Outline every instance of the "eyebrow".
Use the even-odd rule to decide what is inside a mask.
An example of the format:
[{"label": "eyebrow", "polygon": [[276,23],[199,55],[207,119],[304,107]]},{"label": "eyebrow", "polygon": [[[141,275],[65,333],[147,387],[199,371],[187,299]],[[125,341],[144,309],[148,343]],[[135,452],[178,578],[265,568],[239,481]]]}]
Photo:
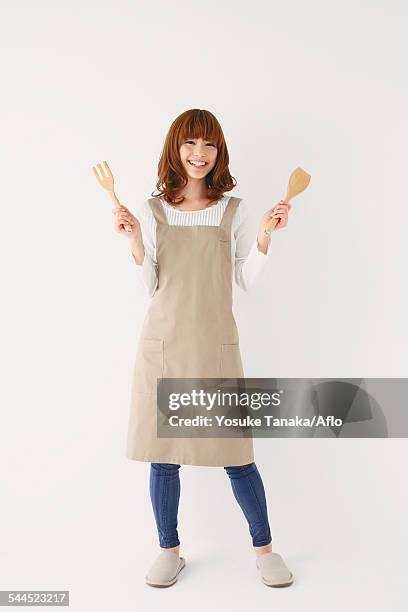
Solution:
[{"label": "eyebrow", "polygon": [[[193,137],[189,136],[187,136],[186,135],[185,140],[197,140],[198,138]],[[204,141],[208,142],[212,142],[212,143],[216,141],[210,138],[206,139],[203,138]]]}]

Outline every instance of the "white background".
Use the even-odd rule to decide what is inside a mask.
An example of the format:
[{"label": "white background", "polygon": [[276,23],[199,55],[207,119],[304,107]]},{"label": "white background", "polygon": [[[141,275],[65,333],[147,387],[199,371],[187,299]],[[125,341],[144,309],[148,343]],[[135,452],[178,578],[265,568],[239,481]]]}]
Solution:
[{"label": "white background", "polygon": [[235,288],[235,306],[245,372],[248,377],[403,377],[407,376],[406,273],[407,241],[407,7],[403,1],[360,2],[182,1],[131,2],[122,0],[54,2],[50,1],[2,3],[1,181],[2,340],[1,507],[2,515],[0,589],[71,589],[71,609],[81,612],[150,608],[175,610],[186,604],[203,611],[216,600],[220,607],[242,610],[270,604],[292,611],[308,605],[335,611],[362,605],[369,610],[402,609],[402,566],[407,547],[406,439],[257,440],[256,460],[267,490],[274,549],[282,555],[296,577],[290,589],[266,589],[257,576],[247,525],[222,468],[183,467],[179,531],[187,567],[173,589],[153,589],[144,584],[144,575],[159,549],[148,493],[148,464],[125,460],[129,394],[136,344],[149,299],[139,283],[127,241],[113,231],[111,200],[96,182],[90,167],[106,158],[114,172],[119,199],[131,209],[155,189],[157,162],[166,132],[177,115],[192,107],[213,111],[223,127],[230,154],[230,171],[239,184],[232,194],[247,199],[256,229],[262,214],[284,196],[289,173],[299,165],[313,175],[308,190],[293,201],[288,227],[273,234],[273,253],[263,277],[250,293]]}]

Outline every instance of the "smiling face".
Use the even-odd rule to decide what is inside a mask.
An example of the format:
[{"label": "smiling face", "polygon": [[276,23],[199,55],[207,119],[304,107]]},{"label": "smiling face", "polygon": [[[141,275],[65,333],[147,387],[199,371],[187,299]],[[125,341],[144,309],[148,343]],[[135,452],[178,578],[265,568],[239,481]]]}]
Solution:
[{"label": "smiling face", "polygon": [[203,179],[215,166],[217,155],[217,149],[215,143],[201,138],[192,138],[190,139],[186,139],[181,145],[179,151],[181,161],[190,180],[191,179]]}]

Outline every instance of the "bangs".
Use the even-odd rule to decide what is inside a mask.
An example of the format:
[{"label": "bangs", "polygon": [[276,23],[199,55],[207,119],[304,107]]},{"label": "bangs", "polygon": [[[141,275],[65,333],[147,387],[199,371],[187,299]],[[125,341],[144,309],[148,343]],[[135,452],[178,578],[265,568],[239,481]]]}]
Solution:
[{"label": "bangs", "polygon": [[218,123],[212,115],[203,110],[195,109],[186,116],[180,127],[180,138],[179,145],[185,140],[190,138],[195,139],[202,138],[213,143],[218,147],[219,147],[222,141],[222,136]]}]

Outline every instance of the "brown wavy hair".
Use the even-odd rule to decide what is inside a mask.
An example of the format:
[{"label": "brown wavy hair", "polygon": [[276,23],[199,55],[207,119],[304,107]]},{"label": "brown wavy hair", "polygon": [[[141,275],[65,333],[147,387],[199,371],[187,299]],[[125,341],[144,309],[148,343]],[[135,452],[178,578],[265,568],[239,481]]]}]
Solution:
[{"label": "brown wavy hair", "polygon": [[162,197],[169,204],[176,205],[184,202],[184,196],[177,197],[178,192],[188,183],[188,178],[180,158],[179,150],[184,141],[190,138],[201,138],[213,142],[217,148],[217,156],[215,166],[205,177],[207,188],[207,196],[210,200],[209,204],[220,199],[225,192],[232,190],[238,182],[231,175],[228,168],[229,156],[223,132],[217,119],[209,110],[191,109],[180,114],[172,123],[166,136],[158,166],[158,180],[156,184],[156,189],[159,193],[152,192],[151,196]]}]

